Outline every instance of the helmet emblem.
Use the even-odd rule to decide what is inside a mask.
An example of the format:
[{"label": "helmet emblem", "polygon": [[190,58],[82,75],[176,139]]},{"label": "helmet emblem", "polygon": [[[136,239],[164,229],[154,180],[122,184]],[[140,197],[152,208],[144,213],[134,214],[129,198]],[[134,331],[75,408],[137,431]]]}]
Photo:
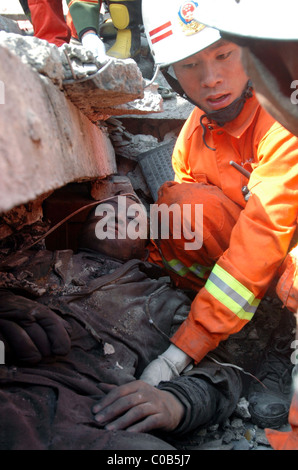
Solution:
[{"label": "helmet emblem", "polygon": [[191,35],[196,33],[200,31],[206,27],[194,19],[194,10],[198,7],[198,3],[194,1],[185,1],[180,7],[178,14],[183,32],[187,35]]}]

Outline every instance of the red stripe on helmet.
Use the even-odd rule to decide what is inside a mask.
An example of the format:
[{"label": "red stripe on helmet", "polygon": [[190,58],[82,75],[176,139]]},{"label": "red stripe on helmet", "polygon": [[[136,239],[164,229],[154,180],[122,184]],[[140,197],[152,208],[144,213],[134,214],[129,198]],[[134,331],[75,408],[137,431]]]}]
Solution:
[{"label": "red stripe on helmet", "polygon": [[150,38],[152,36],[169,27],[171,27],[171,21],[168,21],[168,22],[156,28],[149,32],[149,33]]},{"label": "red stripe on helmet", "polygon": [[160,41],[173,34],[173,32],[174,31],[170,30],[169,31],[161,35],[156,37],[151,40],[152,44],[156,43]]}]

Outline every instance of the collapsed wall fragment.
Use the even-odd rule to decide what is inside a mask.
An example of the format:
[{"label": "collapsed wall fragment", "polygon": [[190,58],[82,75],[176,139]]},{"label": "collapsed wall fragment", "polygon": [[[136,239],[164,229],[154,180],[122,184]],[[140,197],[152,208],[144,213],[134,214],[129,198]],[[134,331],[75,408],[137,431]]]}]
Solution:
[{"label": "collapsed wall fragment", "polygon": [[2,66],[0,72],[1,95],[0,114],[0,189],[1,193],[0,208],[1,219],[0,230],[0,241],[19,229],[43,218],[43,203],[54,191],[73,183],[88,182],[90,189],[89,197],[96,200],[114,190],[113,181],[117,168],[114,149],[109,137],[105,124],[106,119],[113,115],[160,112],[162,108],[162,100],[157,91],[157,86],[145,88],[146,83],[139,68],[133,60],[112,60],[105,64],[98,63],[92,54],[79,46],[67,45],[60,48],[37,38],[0,30],[0,58]]}]

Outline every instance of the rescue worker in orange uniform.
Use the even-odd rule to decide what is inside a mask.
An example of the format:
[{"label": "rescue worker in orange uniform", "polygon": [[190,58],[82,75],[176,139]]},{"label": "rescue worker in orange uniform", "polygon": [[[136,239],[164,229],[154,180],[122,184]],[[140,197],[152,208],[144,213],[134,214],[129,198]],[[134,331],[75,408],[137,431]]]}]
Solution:
[{"label": "rescue worker in orange uniform", "polygon": [[[156,64],[167,69],[168,78],[182,88],[182,92],[196,106],[179,135],[172,158],[176,182],[168,182],[161,187],[157,205],[179,206],[203,204],[202,247],[193,242],[193,251],[188,238],[177,237],[178,225],[170,224],[170,238],[155,238],[149,260],[166,268],[178,287],[195,289],[197,293],[192,303],[190,314],[171,339],[172,345],[145,369],[138,382],[112,392],[95,409],[97,418],[109,424],[109,429],[126,429],[147,431],[151,428],[157,401],[151,401],[147,386],[142,381],[155,386],[163,381],[170,381],[181,374],[192,362],[198,363],[222,341],[243,328],[253,317],[262,298],[283,272],[288,259],[287,255],[295,243],[294,235],[297,228],[297,200],[298,176],[297,171],[298,139],[280,124],[260,106],[249,78],[241,64],[241,48],[232,42],[222,39],[218,31],[204,26],[195,17],[197,3],[193,1],[169,0],[160,4],[156,1],[143,0],[143,20],[147,36]],[[278,425],[281,403],[273,403],[265,419]],[[193,234],[200,229],[193,212],[189,232]],[[150,407],[146,409],[141,404],[150,401]],[[258,413],[258,403],[254,403],[254,411]],[[116,417],[126,411],[120,419]]]},{"label": "rescue worker in orange uniform", "polygon": [[[291,0],[287,0],[281,9],[272,9],[272,3],[267,0],[260,3],[255,0],[243,0],[238,4],[229,0],[201,0],[197,12],[197,17],[208,25],[219,29],[222,36],[242,46],[242,61],[248,75],[252,78],[258,99],[263,106],[273,117],[294,134],[298,136],[297,80],[298,76],[298,37],[296,20],[298,9],[297,3]],[[284,432],[267,429],[266,435],[273,448],[277,450],[298,450],[298,363],[297,359],[298,333],[297,325],[296,339],[292,355],[295,366],[293,373],[293,386],[294,392],[289,414],[289,423],[292,431]],[[296,245],[290,252],[286,259],[285,269],[277,285],[276,291],[285,306],[291,311],[295,313],[298,322],[298,246]],[[270,11],[270,21],[264,22],[260,7],[266,12]]]}]

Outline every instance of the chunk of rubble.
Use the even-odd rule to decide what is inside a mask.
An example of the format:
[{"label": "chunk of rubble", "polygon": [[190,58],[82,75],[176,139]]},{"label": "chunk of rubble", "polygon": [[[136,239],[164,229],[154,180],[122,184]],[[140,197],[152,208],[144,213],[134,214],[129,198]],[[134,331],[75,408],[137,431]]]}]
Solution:
[{"label": "chunk of rubble", "polygon": [[115,349],[114,346],[108,343],[104,343],[104,355],[111,355],[115,353]]},{"label": "chunk of rubble", "polygon": [[48,78],[63,91],[73,104],[94,123],[111,115],[158,113],[162,111],[162,99],[157,90],[157,86],[146,87],[146,83],[139,68],[133,59],[120,60],[111,58],[107,63],[102,63],[89,51],[79,45],[73,44],[65,44],[59,47],[44,40],[34,37],[0,31],[0,45],[19,57],[21,61]]},{"label": "chunk of rubble", "polygon": [[1,31],[12,32],[17,34],[24,35],[24,33],[20,28],[17,22],[11,19],[1,16],[0,17],[0,29]]},{"label": "chunk of rubble", "polygon": [[244,420],[250,419],[251,417],[248,407],[249,407],[249,403],[246,399],[245,397],[241,397],[241,398],[238,403],[234,413],[236,416]]},{"label": "chunk of rubble", "polygon": [[0,188],[1,193],[0,210],[2,214],[20,205],[39,198],[43,199],[48,193],[69,183],[104,178],[109,175],[116,173],[115,153],[109,138],[85,116],[66,98],[64,93],[48,78],[38,73],[30,66],[24,64],[20,57],[15,54],[8,48],[0,44],[0,81],[4,86],[4,104],[0,105],[0,126],[3,131],[0,136],[0,169],[1,173]]},{"label": "chunk of rubble", "polygon": [[22,62],[29,65],[39,73],[50,78],[55,85],[62,86],[62,82],[64,78],[64,71],[60,53],[58,47],[38,38],[29,36],[22,36],[18,34],[8,33],[4,31],[0,31],[0,45],[8,49],[20,58]]},{"label": "chunk of rubble", "polygon": [[95,73],[80,79],[74,78],[63,81],[63,88],[67,96],[91,121],[95,122],[101,119],[102,114],[110,115],[113,107],[136,99],[140,99],[144,97],[144,83],[142,75],[136,63],[132,59],[120,60],[111,59],[101,68]]}]

